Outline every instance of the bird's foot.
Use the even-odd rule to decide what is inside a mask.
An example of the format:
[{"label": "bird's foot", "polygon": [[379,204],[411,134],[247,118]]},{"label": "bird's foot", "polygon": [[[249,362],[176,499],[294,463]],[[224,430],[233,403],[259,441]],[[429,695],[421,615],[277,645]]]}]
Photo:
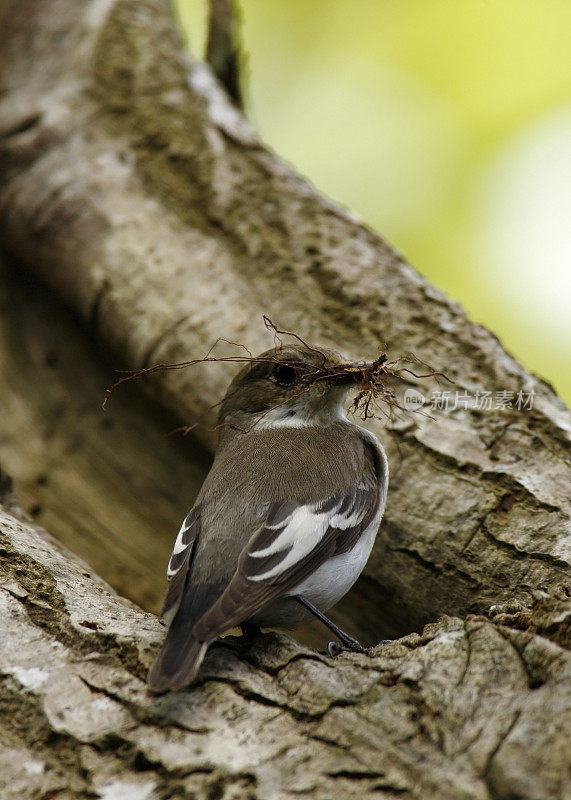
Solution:
[{"label": "bird's foot", "polygon": [[332,641],[328,643],[327,649],[329,654],[332,658],[343,652],[354,652],[368,655],[372,655],[379,646],[390,642],[393,640],[381,640],[376,644],[369,647],[365,647],[352,637],[347,636],[346,641],[340,642]]},{"label": "bird's foot", "polygon": [[256,625],[249,623],[243,623],[239,626],[241,627],[243,637],[248,641],[252,641],[261,636],[262,632],[260,628]]}]

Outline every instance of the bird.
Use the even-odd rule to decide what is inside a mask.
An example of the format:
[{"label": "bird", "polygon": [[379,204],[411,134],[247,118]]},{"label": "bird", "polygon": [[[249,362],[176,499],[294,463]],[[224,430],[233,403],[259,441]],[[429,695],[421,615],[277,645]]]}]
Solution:
[{"label": "bird", "polygon": [[253,358],[235,375],[219,407],[218,442],[213,464],[177,536],[167,570],[168,585],[160,621],[167,627],[166,637],[148,675],[148,689],[155,694],[184,688],[195,680],[209,644],[221,634],[238,625],[247,636],[260,632],[261,628],[294,629],[314,615],[336,634],[342,644],[338,649],[366,650],[357,640],[337,627],[325,614],[351,589],[369,558],[385,508],[388,485],[388,462],[378,437],[346,416],[343,404],[350,389],[360,387],[370,363],[345,361],[337,351],[298,342],[279,345]]}]

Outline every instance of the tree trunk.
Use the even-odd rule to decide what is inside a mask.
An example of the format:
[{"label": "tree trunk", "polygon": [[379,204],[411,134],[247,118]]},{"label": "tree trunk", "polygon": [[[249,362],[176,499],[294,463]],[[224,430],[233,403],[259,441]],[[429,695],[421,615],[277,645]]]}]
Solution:
[{"label": "tree trunk", "polygon": [[[164,588],[163,569],[177,528],[208,468],[213,411],[231,373],[229,364],[199,365],[144,382],[150,400],[133,390],[117,393],[106,416],[98,409],[113,367],[136,368],[202,356],[219,335],[256,351],[272,346],[260,315],[355,358],[373,358],[384,341],[393,357],[411,351],[454,378],[453,392],[535,392],[533,409],[455,409],[372,426],[385,442],[392,474],[386,518],[364,576],[337,610],[337,622],[369,641],[402,636],[371,659],[347,654],[334,660],[272,633],[250,647],[227,639],[211,649],[197,687],[157,701],[146,697],[141,679],[161,632],[156,620],[113,596],[50,539],[6,514],[2,518],[2,671],[3,790],[11,797],[122,796],[145,797],[340,797],[531,798],[563,797],[567,765],[563,734],[569,731],[569,525],[569,414],[547,385],[529,375],[503,351],[499,342],[415,273],[381,238],[324,198],[261,144],[204,64],[193,62],[182,48],[167,2],[162,0],[4,0],[0,10],[0,239],[7,260],[0,274],[1,331],[0,459],[14,476],[25,508],[123,594],[154,611]],[[183,442],[161,435],[206,413],[207,422]],[[405,386],[430,394],[432,383],[411,376]]]}]

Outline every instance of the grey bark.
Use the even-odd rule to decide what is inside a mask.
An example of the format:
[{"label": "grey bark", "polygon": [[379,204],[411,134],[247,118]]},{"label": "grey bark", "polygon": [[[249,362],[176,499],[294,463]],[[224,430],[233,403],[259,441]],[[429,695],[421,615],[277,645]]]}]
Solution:
[{"label": "grey bark", "polygon": [[155,617],[123,603],[68,553],[60,552],[36,530],[1,511],[0,518],[3,556],[0,575],[1,639],[0,791],[6,800],[41,797],[166,798],[332,798],[445,798],[461,800],[564,798],[567,775],[571,660],[567,651],[540,636],[495,625],[483,617],[447,618],[379,649],[374,657],[344,654],[333,660],[278,634],[267,634],[249,646],[238,637],[223,639],[209,650],[197,687],[156,699],[145,693],[144,674],[162,632]]},{"label": "grey bark", "polygon": [[[146,698],[141,680],[160,629],[149,615],[124,605],[29,527],[3,516],[3,583],[2,692],[7,792],[21,780],[21,797],[61,790],[61,796],[120,791],[121,782],[138,784],[140,796],[286,797],[305,792],[313,796],[446,797],[563,797],[568,760],[564,733],[568,729],[569,555],[570,415],[548,386],[526,372],[495,339],[413,271],[381,238],[327,200],[262,145],[208,71],[184,53],[167,4],[161,0],[5,1],[0,9],[0,239],[11,265],[2,272],[0,457],[14,475],[25,504],[49,528],[124,593],[153,610],[163,589],[162,569],[176,529],[205,473],[214,435],[207,425],[181,444],[160,435],[175,424],[192,422],[220,398],[232,369],[222,364],[199,366],[147,382],[154,406],[132,392],[114,398],[110,418],[98,415],[103,385],[109,382],[109,363],[128,369],[201,356],[218,336],[240,341],[256,352],[271,345],[260,315],[355,358],[374,357],[383,341],[394,356],[410,351],[447,372],[460,391],[535,391],[533,411],[458,410],[375,427],[388,451],[392,475],[386,519],[364,576],[337,612],[337,621],[369,641],[408,634],[370,660],[346,655],[335,661],[272,633],[248,650],[236,642],[222,642],[208,655],[200,687],[159,701]],[[427,393],[431,384],[410,377],[410,384]]]}]

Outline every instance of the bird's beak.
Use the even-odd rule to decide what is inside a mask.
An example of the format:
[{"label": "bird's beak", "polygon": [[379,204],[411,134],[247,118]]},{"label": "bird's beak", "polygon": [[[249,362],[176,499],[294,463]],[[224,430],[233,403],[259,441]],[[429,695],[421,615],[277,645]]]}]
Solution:
[{"label": "bird's beak", "polygon": [[331,382],[337,385],[348,385],[361,383],[367,370],[373,366],[373,362],[359,361],[340,365],[335,369],[334,373],[331,377]]}]

